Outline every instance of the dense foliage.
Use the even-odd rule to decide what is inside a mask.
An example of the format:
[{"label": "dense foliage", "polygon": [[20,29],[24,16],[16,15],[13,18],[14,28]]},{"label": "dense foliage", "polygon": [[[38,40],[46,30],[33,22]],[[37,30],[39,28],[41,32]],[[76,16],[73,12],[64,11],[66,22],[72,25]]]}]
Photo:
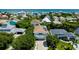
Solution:
[{"label": "dense foliage", "polygon": [[68,43],[61,41],[54,36],[48,35],[46,42],[47,40],[47,44],[49,48],[47,49],[52,50],[72,50],[73,49],[73,45],[72,45],[69,43]]},{"label": "dense foliage", "polygon": [[55,49],[60,50],[72,50],[73,49],[73,45],[72,45],[69,43],[64,42],[60,41],[57,43],[57,48]]},{"label": "dense foliage", "polygon": [[53,49],[55,49],[57,44],[59,40],[56,40],[58,39],[54,36],[48,35],[46,39],[47,43],[47,45],[51,47]]},{"label": "dense foliage", "polygon": [[30,20],[26,18],[24,18],[24,19],[18,22],[17,21],[16,27],[21,28],[28,28],[30,25],[31,20]]},{"label": "dense foliage", "polygon": [[14,49],[19,50],[29,50],[33,48],[34,46],[35,40],[33,36],[29,35],[24,35],[22,36],[18,36],[20,37],[16,38],[12,45]]},{"label": "dense foliage", "polygon": [[35,44],[35,37],[33,35],[33,31],[32,33],[33,29],[34,28],[30,27],[26,30],[26,34],[18,37],[19,38],[16,38],[14,42],[12,44],[13,48],[17,50],[29,50],[33,48]]},{"label": "dense foliage", "polygon": [[0,32],[0,48],[1,50],[5,49],[9,47],[9,44],[11,44],[13,40],[13,34],[3,33]]},{"label": "dense foliage", "polygon": [[67,30],[68,31],[72,32],[77,28],[79,27],[79,22],[66,22],[64,23],[63,24],[63,28]]},{"label": "dense foliage", "polygon": [[53,22],[49,23],[45,22],[41,24],[47,26],[48,29],[64,29],[70,32],[74,32],[76,29],[77,28],[79,27],[79,22],[65,22],[61,24],[54,24]]}]

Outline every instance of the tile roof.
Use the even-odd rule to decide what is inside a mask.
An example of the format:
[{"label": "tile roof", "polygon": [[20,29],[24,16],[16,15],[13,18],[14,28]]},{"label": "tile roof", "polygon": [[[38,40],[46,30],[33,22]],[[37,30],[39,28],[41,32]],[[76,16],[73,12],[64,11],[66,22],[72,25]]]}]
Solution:
[{"label": "tile roof", "polygon": [[44,30],[43,26],[35,26],[34,31],[34,33],[42,33],[40,32],[45,33],[48,32]]}]

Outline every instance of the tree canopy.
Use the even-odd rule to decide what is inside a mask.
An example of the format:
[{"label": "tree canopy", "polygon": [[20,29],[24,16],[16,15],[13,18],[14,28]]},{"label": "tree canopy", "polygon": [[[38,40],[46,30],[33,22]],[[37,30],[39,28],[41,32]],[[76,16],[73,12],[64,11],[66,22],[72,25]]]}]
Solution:
[{"label": "tree canopy", "polygon": [[18,22],[17,21],[16,27],[21,28],[28,28],[30,25],[31,20],[29,20],[26,18],[22,20]]},{"label": "tree canopy", "polygon": [[15,39],[15,40],[12,44],[13,48],[17,50],[29,50],[33,48],[34,47],[35,39],[33,36],[29,35],[26,34],[26,35],[19,36],[19,37]]},{"label": "tree canopy", "polygon": [[18,37],[19,38],[16,38],[14,42],[12,44],[13,48],[17,50],[29,50],[33,48],[35,44],[35,36],[34,38],[33,34],[32,30],[33,32],[33,27],[29,27],[26,31],[26,34]]},{"label": "tree canopy", "polygon": [[72,43],[67,43],[62,41],[58,39],[54,36],[48,35],[46,42],[47,40],[47,44],[49,48],[47,49],[52,50],[70,50],[75,49],[72,47],[74,46],[70,44]]},{"label": "tree canopy", "polygon": [[13,36],[13,34],[11,34],[0,32],[0,48],[1,50],[5,49],[9,47],[9,44],[11,44],[13,39],[14,39]]}]

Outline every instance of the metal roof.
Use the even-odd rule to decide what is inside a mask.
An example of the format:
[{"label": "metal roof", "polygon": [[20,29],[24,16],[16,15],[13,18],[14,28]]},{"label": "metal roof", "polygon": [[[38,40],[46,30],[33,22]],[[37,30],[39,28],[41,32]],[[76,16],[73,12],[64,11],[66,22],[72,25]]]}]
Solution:
[{"label": "metal roof", "polygon": [[76,34],[79,34],[79,29],[78,27],[75,31]]},{"label": "metal roof", "polygon": [[60,34],[58,35],[62,34],[60,35],[64,34],[67,34],[67,31],[63,29],[52,29],[51,28],[50,33],[55,35]]},{"label": "metal roof", "polygon": [[75,38],[75,35],[72,33],[67,33],[67,37],[71,38]]},{"label": "metal roof", "polygon": [[22,32],[26,31],[24,30],[26,29],[19,28],[15,28],[11,30],[11,33]]}]

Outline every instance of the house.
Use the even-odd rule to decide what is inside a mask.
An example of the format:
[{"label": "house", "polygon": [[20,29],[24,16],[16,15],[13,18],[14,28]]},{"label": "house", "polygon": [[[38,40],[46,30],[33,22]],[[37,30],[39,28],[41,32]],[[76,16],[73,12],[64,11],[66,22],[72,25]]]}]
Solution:
[{"label": "house", "polygon": [[56,24],[63,24],[59,21],[59,17],[55,16],[53,16],[54,20],[53,23]]},{"label": "house", "polygon": [[36,20],[34,20],[30,23],[34,26],[39,26],[41,22],[40,21],[35,19]]},{"label": "house", "polygon": [[0,32],[5,32],[10,33],[10,31],[14,28],[16,27],[14,26],[9,25],[5,24],[2,24],[4,25],[0,26]]},{"label": "house", "polygon": [[75,35],[72,33],[70,33],[63,29],[50,29],[51,36],[52,35],[53,35],[57,37],[58,39],[62,39],[66,41],[70,40],[75,39]]},{"label": "house", "polygon": [[9,16],[5,15],[0,14],[0,18],[5,19],[9,18],[7,17]]},{"label": "house", "polygon": [[0,24],[5,24],[7,21],[8,20],[0,20]]},{"label": "house", "polygon": [[18,12],[19,17],[20,16],[27,17],[26,14],[26,12],[25,11],[22,11]]},{"label": "house", "polygon": [[67,21],[72,22],[76,22],[77,20],[77,18],[69,16],[67,16],[66,19]]},{"label": "house", "polygon": [[48,32],[46,27],[39,25],[40,26],[35,26],[34,28],[34,32],[33,32],[36,39],[45,39],[47,35]]},{"label": "house", "polygon": [[45,16],[43,20],[42,18],[42,22],[51,22],[50,19],[49,15],[48,17],[47,15],[46,18]]},{"label": "house", "polygon": [[19,28],[15,28],[11,30],[11,33],[16,34],[24,34],[25,33],[25,29]]},{"label": "house", "polygon": [[72,33],[67,33],[67,36],[68,40],[72,39],[70,40],[75,39],[75,35]]},{"label": "house", "polygon": [[50,31],[51,35],[55,35],[56,37],[60,39],[64,37],[66,37],[67,31],[63,29],[50,29]]},{"label": "house", "polygon": [[65,22],[66,21],[65,17],[59,16],[61,17],[59,17],[61,22]]},{"label": "house", "polygon": [[[5,32],[10,33],[11,30],[16,27],[15,24],[15,23],[12,19],[11,21],[7,20],[9,21],[5,20],[0,20],[0,30],[1,32]],[[13,25],[13,23],[14,23],[14,24]]]},{"label": "house", "polygon": [[4,32],[16,34],[23,34],[25,30],[25,29],[20,28],[16,28],[14,25],[6,24],[2,24],[2,26],[0,26],[0,32]]},{"label": "house", "polygon": [[79,35],[79,29],[78,27],[75,31],[75,34]]}]

